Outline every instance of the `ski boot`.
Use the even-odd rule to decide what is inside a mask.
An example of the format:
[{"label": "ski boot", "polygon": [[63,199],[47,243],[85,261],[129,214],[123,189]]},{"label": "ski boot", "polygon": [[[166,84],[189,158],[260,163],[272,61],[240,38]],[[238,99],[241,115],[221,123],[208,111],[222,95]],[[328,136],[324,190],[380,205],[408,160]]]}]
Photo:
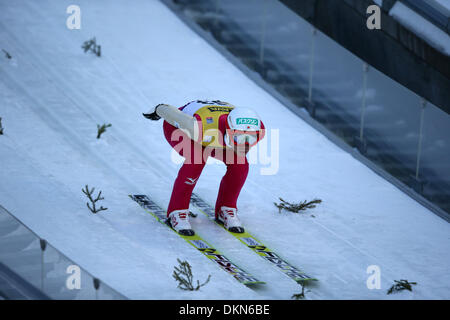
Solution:
[{"label": "ski boot", "polygon": [[244,233],[245,231],[241,224],[240,220],[237,216],[237,209],[224,206],[222,206],[218,214],[216,219],[221,223],[223,224],[225,228],[231,232],[238,233]]},{"label": "ski boot", "polygon": [[193,236],[195,233],[191,226],[189,222],[189,211],[187,210],[173,210],[169,215],[167,222],[173,229],[181,235],[188,236]]}]

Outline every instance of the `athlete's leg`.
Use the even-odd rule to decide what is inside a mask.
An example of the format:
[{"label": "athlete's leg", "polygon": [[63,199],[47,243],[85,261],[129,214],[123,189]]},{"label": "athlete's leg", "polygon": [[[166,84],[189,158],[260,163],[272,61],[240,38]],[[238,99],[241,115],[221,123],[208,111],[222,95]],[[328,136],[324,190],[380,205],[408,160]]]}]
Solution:
[{"label": "athlete's leg", "polygon": [[167,211],[167,215],[176,210],[188,209],[192,192],[201,173],[206,163],[202,157],[202,153],[203,149],[201,145],[195,143],[183,133],[175,127],[166,122],[165,121],[163,126],[166,139],[169,143],[179,154],[185,158],[185,161],[179,170],[178,175],[174,183],[171,197]]},{"label": "athlete's leg", "polygon": [[212,154],[212,156],[224,162],[227,167],[226,172],[221,181],[215,208],[216,217],[222,206],[225,206],[233,208],[237,208],[237,200],[248,175],[249,165],[245,156],[243,157],[238,156],[233,152],[229,150],[226,152],[216,152]]}]

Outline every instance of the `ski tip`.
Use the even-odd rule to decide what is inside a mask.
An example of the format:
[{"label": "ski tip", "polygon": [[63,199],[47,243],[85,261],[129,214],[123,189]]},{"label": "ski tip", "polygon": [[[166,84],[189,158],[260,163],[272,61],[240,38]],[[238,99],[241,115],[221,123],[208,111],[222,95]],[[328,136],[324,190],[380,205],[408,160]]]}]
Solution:
[{"label": "ski tip", "polygon": [[308,277],[310,278],[301,278],[295,279],[296,282],[300,284],[303,284],[308,283],[312,281],[320,281],[316,278]]},{"label": "ski tip", "polygon": [[186,237],[190,237],[195,235],[195,231],[191,229],[183,229],[178,231],[179,234]]},{"label": "ski tip", "polygon": [[189,212],[189,216],[193,218],[195,218],[199,215],[190,211]]},{"label": "ski tip", "polygon": [[233,233],[242,234],[245,232],[245,231],[243,227],[237,226],[236,227],[232,227],[227,230],[231,232]]},{"label": "ski tip", "polygon": [[245,284],[247,286],[256,286],[266,284],[266,282],[262,281],[251,281],[249,282],[243,282],[243,284]]}]

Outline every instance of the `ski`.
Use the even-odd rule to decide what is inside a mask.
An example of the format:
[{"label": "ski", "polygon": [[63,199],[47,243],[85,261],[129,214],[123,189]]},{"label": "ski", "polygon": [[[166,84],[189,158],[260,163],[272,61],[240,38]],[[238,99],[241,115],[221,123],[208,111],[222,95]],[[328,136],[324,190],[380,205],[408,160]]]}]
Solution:
[{"label": "ski", "polygon": [[161,223],[165,225],[173,231],[209,259],[218,265],[222,269],[229,274],[233,276],[236,280],[245,285],[264,284],[265,282],[259,280],[233,263],[226,257],[213,247],[196,233],[194,236],[187,236],[181,235],[170,227],[166,222],[166,211],[163,209],[146,195],[129,195],[130,198],[138,203],[145,211],[149,213]]},{"label": "ski", "polygon": [[215,211],[213,207],[207,203],[200,197],[193,192],[191,198],[191,203],[195,206],[211,220],[212,220],[250,249],[255,253],[267,260],[289,277],[298,283],[301,283],[312,280],[317,281],[317,279],[309,276],[309,275],[290,264],[283,259],[276,253],[263,244],[256,238],[246,231],[243,233],[236,233],[228,231],[224,226],[215,219]]}]

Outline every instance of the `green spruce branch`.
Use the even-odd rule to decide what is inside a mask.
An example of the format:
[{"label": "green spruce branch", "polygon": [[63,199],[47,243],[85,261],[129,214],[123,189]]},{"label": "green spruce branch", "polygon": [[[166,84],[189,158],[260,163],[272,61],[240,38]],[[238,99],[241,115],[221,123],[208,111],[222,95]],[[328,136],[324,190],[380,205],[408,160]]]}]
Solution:
[{"label": "green spruce branch", "polygon": [[83,49],[85,53],[89,51],[93,52],[95,54],[99,57],[101,56],[101,46],[96,44],[96,39],[95,37],[90,40],[84,42],[82,46]]},{"label": "green spruce branch", "polygon": [[299,282],[300,286],[301,284],[302,289],[301,293],[295,294],[292,295],[291,299],[300,300],[305,298],[305,283],[303,282]]},{"label": "green spruce branch", "polygon": [[175,270],[174,270],[172,275],[174,279],[178,282],[178,288],[189,291],[194,291],[198,290],[209,282],[211,275],[209,275],[206,281],[201,285],[197,279],[197,284],[198,285],[194,286],[193,281],[192,269],[190,265],[187,261],[182,261],[179,259],[177,259],[179,266],[175,266]]},{"label": "green spruce branch", "polygon": [[407,280],[394,280],[395,284],[391,286],[391,287],[387,292],[388,296],[390,294],[399,292],[405,290],[412,291],[412,285],[417,285],[417,283],[415,282],[410,282]]},{"label": "green spruce branch", "polygon": [[280,214],[283,209],[285,210],[296,213],[303,211],[307,209],[314,208],[316,207],[316,204],[319,204],[323,201],[319,199],[315,199],[313,200],[308,202],[306,200],[297,204],[293,203],[290,203],[284,200],[280,197],[280,203],[275,203],[274,201],[274,205],[279,209]]},{"label": "green spruce branch", "polygon": [[92,205],[92,207],[90,206],[88,202],[86,204],[90,211],[95,214],[99,212],[107,209],[102,206],[101,205],[99,209],[96,208],[96,202],[104,199],[105,198],[101,197],[101,190],[98,195],[95,199],[92,197],[92,193],[93,195],[95,188],[93,187],[90,191],[87,184],[86,187],[85,185],[86,190],[82,189],[82,192],[87,196],[90,201]]},{"label": "green spruce branch", "polygon": [[11,59],[12,57],[6,50],[2,49],[3,53],[4,52],[7,59]]},{"label": "green spruce branch", "polygon": [[105,124],[101,125],[101,126],[97,124],[98,133],[97,134],[97,139],[100,139],[101,135],[105,132],[107,131],[105,130],[113,125],[110,124]]}]

